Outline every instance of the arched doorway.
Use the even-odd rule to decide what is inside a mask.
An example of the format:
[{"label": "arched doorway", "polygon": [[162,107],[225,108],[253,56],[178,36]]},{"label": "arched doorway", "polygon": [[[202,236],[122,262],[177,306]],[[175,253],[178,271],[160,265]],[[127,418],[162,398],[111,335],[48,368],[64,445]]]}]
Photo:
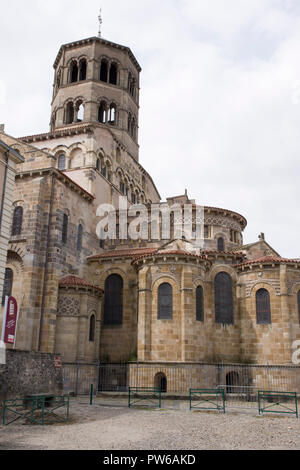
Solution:
[{"label": "arched doorway", "polygon": [[165,374],[161,372],[156,374],[154,380],[154,384],[155,388],[160,388],[161,392],[166,393],[167,391],[167,379]]},{"label": "arched doorway", "polygon": [[237,372],[233,371],[230,372],[226,374],[226,393],[237,393],[237,387],[239,384],[239,375]]}]

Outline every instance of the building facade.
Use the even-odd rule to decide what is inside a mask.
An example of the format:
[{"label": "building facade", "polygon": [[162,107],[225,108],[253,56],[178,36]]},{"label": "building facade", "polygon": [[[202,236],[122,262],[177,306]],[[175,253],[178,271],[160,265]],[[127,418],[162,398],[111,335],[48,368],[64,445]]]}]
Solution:
[{"label": "building facade", "polygon": [[[201,245],[177,233],[178,221],[171,215],[171,230],[166,238],[162,237],[162,221],[158,219],[157,236],[153,237],[148,224],[146,238],[124,239],[120,236],[121,211],[116,211],[117,231],[115,239],[99,240],[99,205],[108,204],[118,208],[120,196],[129,208],[136,204],[143,204],[150,213],[150,208],[161,203],[161,198],[151,177],[139,162],[138,130],[139,126],[139,84],[141,68],[130,49],[103,39],[94,37],[64,45],[60,49],[54,64],[54,80],[49,133],[16,138],[1,132],[0,139],[24,158],[17,171],[13,200],[14,212],[21,215],[11,223],[6,266],[13,274],[13,282],[6,282],[5,294],[13,293],[20,305],[16,348],[62,354],[64,362],[112,362],[136,360],[157,363],[161,361],[180,363],[193,362],[230,362],[264,364],[291,364],[294,340],[300,339],[300,260],[284,259],[269,245],[261,234],[258,241],[248,245],[243,245],[243,235],[247,222],[243,216],[231,210],[206,206],[201,208],[203,233]],[[167,198],[166,207],[190,205],[194,225],[199,207],[185,195]]]},{"label": "building facade", "polygon": [[[6,266],[8,245],[10,237],[12,212],[12,204],[14,197],[15,176],[18,164],[24,161],[23,157],[17,152],[0,140],[0,298],[2,301],[3,287],[4,279],[11,279],[12,273]],[[0,128],[4,130],[3,124]],[[14,217],[18,217],[17,213]]]}]

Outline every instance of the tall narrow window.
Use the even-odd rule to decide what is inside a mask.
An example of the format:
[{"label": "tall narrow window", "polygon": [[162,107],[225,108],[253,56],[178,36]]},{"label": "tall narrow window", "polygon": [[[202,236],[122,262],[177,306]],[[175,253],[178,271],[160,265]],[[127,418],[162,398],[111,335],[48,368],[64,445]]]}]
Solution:
[{"label": "tall narrow window", "polygon": [[6,296],[10,297],[12,293],[13,279],[13,273],[12,269],[8,268],[6,268],[5,271],[5,275],[3,287],[2,304],[3,305],[4,305]]},{"label": "tall narrow window", "polygon": [[203,294],[203,290],[202,286],[198,286],[196,289],[196,321],[198,321],[203,322],[204,318]]},{"label": "tall narrow window", "polygon": [[62,243],[65,244],[67,243],[68,227],[68,215],[66,214],[64,214],[63,217],[62,235]]},{"label": "tall narrow window", "polygon": [[224,252],[225,250],[224,239],[221,237],[219,237],[218,240],[217,245],[218,243],[218,251],[220,252]]},{"label": "tall narrow window", "polygon": [[77,240],[77,251],[80,252],[81,252],[82,248],[83,232],[83,228],[82,224],[80,224],[78,225]]},{"label": "tall narrow window", "polygon": [[21,235],[22,230],[23,216],[23,208],[20,206],[19,206],[14,209],[13,217],[12,230],[12,236]]},{"label": "tall narrow window", "polygon": [[66,161],[65,156],[64,154],[60,154],[58,158],[58,169],[62,171],[65,170],[66,165]]},{"label": "tall narrow window", "polygon": [[109,83],[112,84],[116,85],[117,83],[117,66],[116,64],[112,64],[110,68],[109,77]]},{"label": "tall narrow window", "polygon": [[86,80],[86,77],[87,63],[85,59],[82,59],[80,62],[79,76],[79,80],[82,81],[82,80]]},{"label": "tall narrow window", "polygon": [[106,106],[104,102],[101,102],[99,107],[98,116],[98,121],[105,124],[106,122]]},{"label": "tall narrow window", "polygon": [[265,289],[259,289],[256,293],[256,306],[257,320],[257,324],[271,324],[271,318],[270,297],[269,292]]},{"label": "tall narrow window", "polygon": [[108,76],[108,64],[106,60],[102,60],[101,62],[100,71],[100,81],[107,82]]},{"label": "tall narrow window", "polygon": [[89,333],[89,340],[90,342],[94,342],[95,338],[95,316],[93,313],[90,318]]},{"label": "tall narrow window", "polygon": [[109,111],[109,121],[108,119],[109,124],[114,125],[115,123],[116,114],[116,110],[115,105],[111,105]]},{"label": "tall narrow window", "polygon": [[232,280],[229,274],[225,272],[221,272],[216,275],[214,283],[215,301],[215,319],[216,323],[229,324],[233,324],[233,299],[232,284]]},{"label": "tall narrow window", "polygon": [[123,320],[123,281],[122,277],[116,274],[113,274],[108,277],[105,282],[105,287],[104,310],[104,325],[121,325]]},{"label": "tall narrow window", "polygon": [[76,62],[77,61],[72,61],[71,65],[70,66],[70,82],[73,83],[78,81],[78,66]]},{"label": "tall narrow window", "polygon": [[66,111],[66,121],[65,119],[66,124],[72,124],[74,120],[74,107],[72,102],[70,102],[67,104]]},{"label": "tall narrow window", "polygon": [[300,290],[299,290],[297,295],[298,305],[298,311],[299,325],[300,323]]},{"label": "tall narrow window", "polygon": [[172,287],[169,283],[162,283],[158,288],[158,319],[172,319],[173,302]]}]

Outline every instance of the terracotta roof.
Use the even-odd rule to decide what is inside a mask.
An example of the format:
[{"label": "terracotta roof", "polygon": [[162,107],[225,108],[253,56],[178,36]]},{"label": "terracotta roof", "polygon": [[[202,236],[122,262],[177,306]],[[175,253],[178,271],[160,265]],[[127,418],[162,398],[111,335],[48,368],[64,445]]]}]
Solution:
[{"label": "terracotta roof", "polygon": [[252,260],[246,261],[238,265],[235,266],[237,267],[258,264],[284,264],[288,263],[295,264],[300,264],[300,260],[293,259],[289,259],[273,256],[265,256]]},{"label": "terracotta roof", "polygon": [[156,252],[158,248],[142,248],[138,249],[134,248],[132,249],[116,250],[112,250],[95,255],[92,256],[87,258],[88,260],[105,259],[113,258],[118,257],[132,257],[138,255],[146,254],[150,254]]},{"label": "terracotta roof", "polygon": [[104,290],[99,287],[89,283],[85,280],[77,276],[73,275],[68,275],[59,281],[59,285],[62,286],[73,286],[84,287],[88,287],[99,290],[99,291],[104,292],[102,291]]},{"label": "terracotta roof", "polygon": [[234,255],[245,256],[243,252],[241,251],[228,251],[210,250],[204,250],[200,253],[202,253],[206,255],[212,254],[227,255]]}]

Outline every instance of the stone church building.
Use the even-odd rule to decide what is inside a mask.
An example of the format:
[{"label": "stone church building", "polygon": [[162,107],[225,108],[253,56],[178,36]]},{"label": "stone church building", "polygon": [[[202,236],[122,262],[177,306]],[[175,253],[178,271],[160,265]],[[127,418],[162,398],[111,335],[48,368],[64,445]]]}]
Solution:
[{"label": "stone church building", "polygon": [[[17,166],[10,235],[7,256],[2,303],[6,294],[17,298],[20,310],[16,342],[16,349],[61,354],[64,362],[95,362],[141,361],[156,363],[163,361],[180,363],[195,362],[218,363],[291,364],[294,340],[300,339],[300,260],[284,259],[267,243],[263,233],[253,244],[243,245],[243,235],[247,222],[243,216],[228,209],[204,206],[204,239],[201,247],[184,237],[174,238],[174,219],[169,239],[103,240],[97,236],[97,208],[102,204],[118,205],[120,195],[126,198],[128,207],[139,203],[148,206],[161,203],[161,197],[150,175],[139,162],[139,103],[141,67],[130,49],[97,36],[62,45],[54,62],[54,79],[49,132],[18,138],[0,132],[0,140],[20,154],[25,160]],[[168,198],[166,204],[192,204],[193,215],[198,205],[184,195]]]}]

